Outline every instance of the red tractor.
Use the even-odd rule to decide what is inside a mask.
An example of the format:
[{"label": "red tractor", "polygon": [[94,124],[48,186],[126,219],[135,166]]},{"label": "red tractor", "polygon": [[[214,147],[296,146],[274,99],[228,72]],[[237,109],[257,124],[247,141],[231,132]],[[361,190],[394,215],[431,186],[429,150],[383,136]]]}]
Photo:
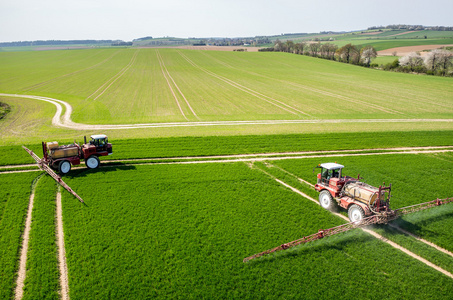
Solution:
[{"label": "red tractor", "polygon": [[320,205],[324,208],[332,211],[336,210],[338,206],[348,210],[348,215],[351,222],[356,222],[374,214],[379,215],[391,212],[390,207],[390,200],[391,186],[379,186],[379,188],[374,187],[360,181],[360,178],[354,178],[347,176],[342,176],[342,170],[345,166],[335,163],[323,163],[315,168],[321,168],[321,173],[317,174],[317,183],[314,188],[320,192],[319,197]]},{"label": "red tractor", "polygon": [[62,174],[68,173],[71,169],[71,165],[79,165],[82,158],[84,160],[87,167],[91,169],[97,168],[100,163],[98,156],[106,156],[112,154],[112,144],[108,143],[108,139],[106,135],[101,134],[97,135],[92,135],[88,144],[84,136],[84,144],[80,146],[79,144],[75,143],[68,145],[59,146],[57,142],[47,142],[49,143],[42,142],[43,156],[42,162],[54,169],[58,170]]}]

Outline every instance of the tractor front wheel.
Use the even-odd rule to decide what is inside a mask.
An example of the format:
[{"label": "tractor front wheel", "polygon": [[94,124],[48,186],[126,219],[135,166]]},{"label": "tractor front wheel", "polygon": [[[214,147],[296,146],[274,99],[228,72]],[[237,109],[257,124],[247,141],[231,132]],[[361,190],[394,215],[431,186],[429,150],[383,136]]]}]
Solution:
[{"label": "tractor front wheel", "polygon": [[86,166],[90,169],[94,169],[99,167],[100,162],[98,157],[94,156],[90,156],[85,162]]},{"label": "tractor front wheel", "polygon": [[334,200],[329,191],[325,190],[322,190],[319,196],[319,202],[322,207],[330,211],[336,211],[337,209],[337,205]]},{"label": "tractor front wheel", "polygon": [[59,173],[63,174],[67,174],[71,169],[71,163],[69,161],[65,160],[63,161],[61,161],[58,166]]},{"label": "tractor front wheel", "polygon": [[354,204],[350,206],[348,210],[348,215],[351,222],[354,222],[359,223],[365,218],[365,214],[363,210],[359,205],[355,204]]}]

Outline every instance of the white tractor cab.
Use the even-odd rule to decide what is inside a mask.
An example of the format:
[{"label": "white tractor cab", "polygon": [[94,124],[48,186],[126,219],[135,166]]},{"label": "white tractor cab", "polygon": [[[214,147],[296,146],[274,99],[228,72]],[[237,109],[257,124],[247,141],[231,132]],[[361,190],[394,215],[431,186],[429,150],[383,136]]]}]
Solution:
[{"label": "white tractor cab", "polygon": [[[342,173],[342,169],[345,167],[343,165],[335,163],[324,163],[317,166],[322,169],[320,175],[318,175],[318,184],[320,184],[329,185],[329,181],[333,178],[337,178],[339,180],[333,180],[337,183],[341,178]],[[335,186],[337,185],[336,183]]]},{"label": "white tractor cab", "polygon": [[98,146],[102,146],[108,143],[108,139],[106,135],[102,134],[97,134],[99,135],[93,135],[89,138],[91,138],[90,143],[92,145]]}]

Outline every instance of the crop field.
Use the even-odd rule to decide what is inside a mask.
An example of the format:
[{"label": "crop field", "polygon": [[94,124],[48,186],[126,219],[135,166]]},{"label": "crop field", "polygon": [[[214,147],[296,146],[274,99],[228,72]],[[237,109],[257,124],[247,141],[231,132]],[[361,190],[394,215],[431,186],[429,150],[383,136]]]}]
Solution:
[{"label": "crop field", "polygon": [[28,206],[31,189],[31,185],[37,174],[28,173],[23,174],[3,174],[1,178],[0,199],[0,270],[0,298],[5,299],[9,299],[13,294],[14,279],[16,275],[18,264],[18,250],[20,247],[21,237],[25,221],[25,216]]},{"label": "crop field", "polygon": [[0,53],[0,92],[45,96],[67,101],[73,108],[72,121],[88,124],[123,124],[155,122],[223,121],[258,120],[295,120],[330,119],[338,117],[338,111],[342,110],[341,119],[375,119],[448,118],[452,113],[453,91],[450,78],[445,78],[399,74],[361,68],[313,58],[279,53],[255,53],[211,52],[170,49],[97,49],[89,50]]},{"label": "crop field", "polygon": [[[312,167],[327,159],[307,157],[303,159],[281,160],[258,163],[245,162],[116,166],[93,170],[75,170],[64,180],[86,200],[86,205],[81,204],[68,193],[63,191],[63,212],[70,295],[71,299],[83,299],[95,296],[100,299],[117,298],[181,297],[186,298],[264,298],[268,297],[299,298],[410,298],[415,295],[420,298],[435,299],[448,297],[453,285],[453,280],[415,259],[358,229],[330,238],[264,257],[246,264],[241,261],[244,257],[315,232],[319,229],[344,224],[342,220],[273,180],[274,176],[315,197],[316,193],[306,185],[292,181],[297,177],[315,183]],[[393,208],[449,196],[452,179],[443,175],[453,167],[453,156],[449,153],[419,155],[409,154],[328,158],[346,164],[345,174],[355,176],[359,171],[369,184],[378,185],[384,180],[394,185]],[[451,233],[453,207],[445,206],[405,217],[395,224],[453,252],[453,237]],[[446,255],[386,226],[377,226],[374,230],[441,266],[449,272],[453,272],[453,257]],[[37,197],[46,187],[49,198],[39,206],[44,210],[33,216],[37,220],[48,220],[55,186],[47,177],[38,182]],[[42,224],[39,233],[47,239],[55,237],[46,232]],[[37,281],[52,282],[50,275],[40,276]],[[35,256],[49,255],[49,249],[45,252],[37,252]],[[4,175],[12,178],[24,175]],[[380,288],[383,280],[387,288]],[[423,282],[427,284],[417,285],[413,282]],[[49,268],[56,265],[49,261]],[[420,182],[420,176],[428,179]]]},{"label": "crop field", "polygon": [[[0,101],[8,104],[12,110],[0,122],[0,299],[13,299],[19,284],[20,255],[24,244],[27,209],[31,215],[23,298],[66,299],[66,291],[71,299],[213,298],[382,299],[447,299],[453,289],[453,204],[407,215],[389,224],[369,227],[372,233],[358,229],[242,263],[244,258],[316,232],[346,223],[344,219],[323,209],[312,201],[319,195],[311,186],[317,180],[312,168],[320,163],[334,161],[345,165],[345,175],[364,177],[366,182],[375,186],[392,183],[391,208],[396,208],[441,198],[452,197],[453,143],[453,79],[373,70],[304,56],[281,53],[250,53],[182,50],[176,49],[101,48],[83,50],[0,53]],[[100,169],[75,168],[62,179],[86,201],[84,205],[31,164],[33,160],[20,146],[25,145],[42,157],[41,140],[68,144],[95,133],[106,133],[113,144],[113,155],[103,158]],[[34,193],[33,209],[28,205],[32,189]],[[64,246],[57,239],[64,234]]]}]

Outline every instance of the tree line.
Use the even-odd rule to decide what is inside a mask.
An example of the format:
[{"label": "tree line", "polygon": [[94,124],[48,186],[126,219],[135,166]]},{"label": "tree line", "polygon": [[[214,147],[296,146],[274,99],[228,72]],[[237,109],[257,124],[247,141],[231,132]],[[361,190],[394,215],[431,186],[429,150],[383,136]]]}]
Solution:
[{"label": "tree line", "polygon": [[341,47],[331,43],[309,42],[304,41],[297,43],[289,40],[285,42],[277,40],[273,47],[258,49],[263,52],[267,51],[284,52],[310,56],[351,64],[367,67],[379,68],[382,69],[403,72],[424,73],[430,75],[453,76],[453,52],[445,49],[437,49],[430,52],[425,56],[421,57],[420,53],[412,53],[406,56],[396,59],[392,62],[385,65],[372,64],[372,60],[377,57],[377,52],[373,46],[369,45],[363,46],[348,44]]},{"label": "tree line", "polygon": [[338,47],[337,45],[331,43],[307,42],[303,41],[298,43],[289,40],[285,42],[277,40],[272,48],[263,48],[258,51],[266,51],[285,52],[316,57],[348,63],[357,65],[370,66],[371,60],[377,56],[377,53],[373,46],[369,46],[362,47],[356,45],[348,44],[342,47]]}]

